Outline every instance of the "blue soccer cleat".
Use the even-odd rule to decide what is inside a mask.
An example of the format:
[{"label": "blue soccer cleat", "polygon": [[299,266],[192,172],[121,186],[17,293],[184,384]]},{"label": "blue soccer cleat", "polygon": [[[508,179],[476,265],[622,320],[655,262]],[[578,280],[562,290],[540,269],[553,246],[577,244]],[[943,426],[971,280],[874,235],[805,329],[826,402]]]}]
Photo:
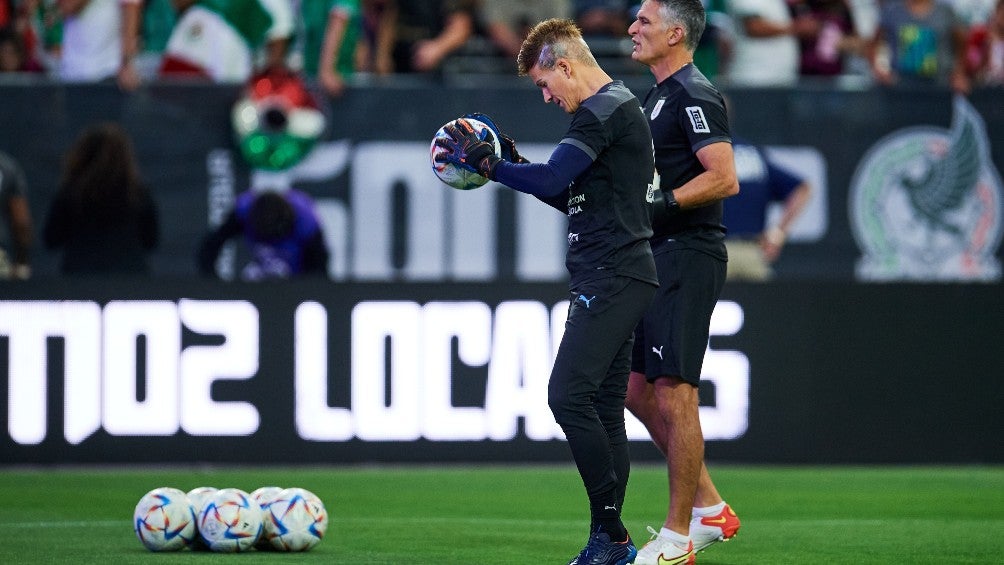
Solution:
[{"label": "blue soccer cleat", "polygon": [[591,535],[587,544],[579,554],[570,561],[568,565],[626,565],[634,562],[637,550],[629,535],[626,541],[618,542],[611,541],[609,534],[597,528]]}]

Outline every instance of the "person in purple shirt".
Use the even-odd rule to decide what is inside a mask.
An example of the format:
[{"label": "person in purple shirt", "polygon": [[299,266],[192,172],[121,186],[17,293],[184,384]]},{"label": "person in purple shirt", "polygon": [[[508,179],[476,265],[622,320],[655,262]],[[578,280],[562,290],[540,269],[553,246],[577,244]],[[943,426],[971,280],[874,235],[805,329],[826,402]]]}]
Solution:
[{"label": "person in purple shirt", "polygon": [[269,191],[247,191],[239,196],[232,211],[228,214],[223,223],[204,238],[198,252],[198,268],[203,275],[217,276],[215,265],[225,242],[242,235],[250,254],[250,260],[241,272],[241,279],[252,281],[326,275],[330,254],[325,241],[322,227],[314,211],[314,203],[308,195],[294,188],[283,192]]}]

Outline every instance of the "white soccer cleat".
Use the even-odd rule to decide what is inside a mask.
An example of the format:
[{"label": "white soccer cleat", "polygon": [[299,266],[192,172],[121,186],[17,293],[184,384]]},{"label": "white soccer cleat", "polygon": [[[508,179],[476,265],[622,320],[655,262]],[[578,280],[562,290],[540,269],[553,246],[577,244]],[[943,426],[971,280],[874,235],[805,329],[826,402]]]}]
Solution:
[{"label": "white soccer cleat", "polygon": [[735,536],[741,524],[735,512],[726,504],[722,512],[713,516],[693,516],[690,525],[690,537],[693,543],[695,553],[703,550],[715,543],[728,540]]},{"label": "white soccer cleat", "polygon": [[687,547],[682,547],[665,537],[659,536],[660,532],[649,526],[648,531],[653,535],[649,542],[639,550],[634,561],[634,565],[693,565],[695,561],[695,554],[693,541],[689,542]]}]

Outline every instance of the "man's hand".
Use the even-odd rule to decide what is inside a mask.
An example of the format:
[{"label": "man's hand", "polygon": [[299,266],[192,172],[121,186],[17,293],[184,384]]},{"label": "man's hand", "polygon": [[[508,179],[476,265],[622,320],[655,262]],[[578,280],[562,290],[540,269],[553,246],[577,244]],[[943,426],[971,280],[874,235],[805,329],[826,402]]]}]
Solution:
[{"label": "man's hand", "polygon": [[513,138],[504,133],[491,117],[484,113],[476,112],[467,114],[463,117],[474,119],[486,124],[498,138],[501,148],[501,159],[514,163],[526,163],[530,162],[517,152]]},{"label": "man's hand", "polygon": [[443,128],[449,138],[437,138],[435,142],[437,146],[443,147],[446,151],[436,155],[436,161],[450,163],[481,175],[493,180],[493,170],[501,160],[495,153],[494,142],[494,137],[490,128],[485,128],[480,135],[476,132],[471,124],[465,119],[460,118]]}]

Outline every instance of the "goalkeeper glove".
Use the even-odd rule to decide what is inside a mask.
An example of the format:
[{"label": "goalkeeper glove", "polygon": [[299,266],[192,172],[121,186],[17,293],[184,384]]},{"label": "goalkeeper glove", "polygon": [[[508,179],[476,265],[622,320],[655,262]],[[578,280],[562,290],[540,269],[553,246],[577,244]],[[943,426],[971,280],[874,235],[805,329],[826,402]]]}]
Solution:
[{"label": "goalkeeper glove", "polygon": [[495,153],[494,138],[491,128],[486,128],[479,135],[466,119],[460,118],[443,128],[448,138],[437,138],[435,142],[437,146],[443,147],[446,151],[436,155],[435,160],[440,162],[450,163],[493,180],[493,171],[501,160]]},{"label": "goalkeeper glove", "polygon": [[499,141],[501,148],[501,156],[503,160],[514,163],[526,163],[530,162],[517,152],[514,139],[502,132],[492,118],[483,113],[476,112],[467,114],[463,117],[475,119],[484,123],[491,129]]}]

